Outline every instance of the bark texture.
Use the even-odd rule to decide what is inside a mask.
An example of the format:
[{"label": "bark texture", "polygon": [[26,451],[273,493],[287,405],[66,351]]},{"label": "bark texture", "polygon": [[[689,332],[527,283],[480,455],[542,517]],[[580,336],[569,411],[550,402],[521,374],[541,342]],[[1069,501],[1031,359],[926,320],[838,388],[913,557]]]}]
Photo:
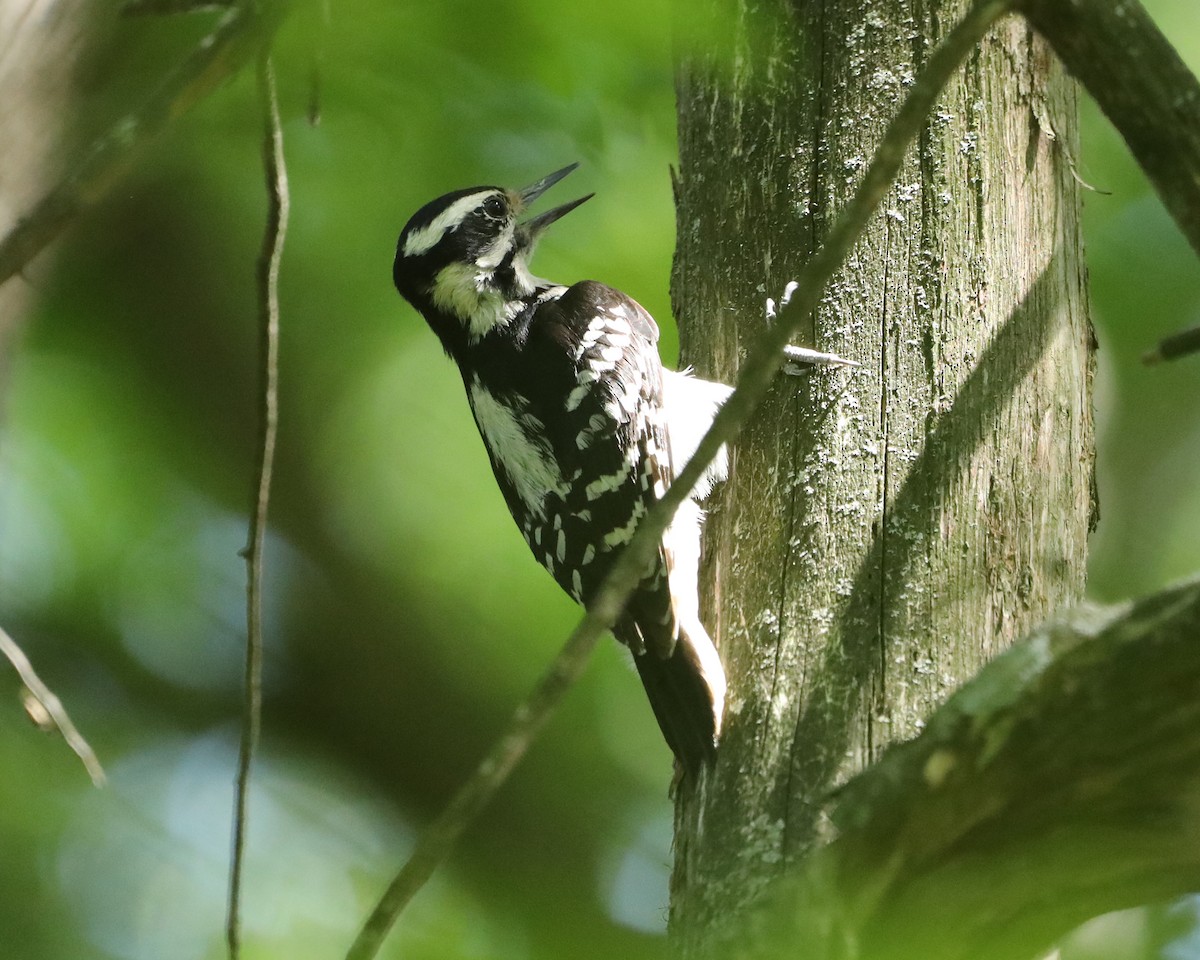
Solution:
[{"label": "bark texture", "polygon": [[[1091,407],[1092,348],[1074,176],[1075,90],[1021,19],[1002,21],[940,100],[890,195],[813,317],[809,344],[862,361],[862,371],[781,380],[733,451],[733,472],[709,519],[706,560],[713,595],[706,616],[729,672],[730,693],[720,754],[712,775],[680,792],[671,927],[682,954],[710,951],[745,905],[828,834],[829,793],[896,740],[912,737],[952,689],[1003,647],[1082,593],[1087,536],[1094,513]],[[721,0],[681,10],[687,25],[677,63],[681,169],[677,180],[678,244],[673,290],[686,360],[702,374],[732,381],[744,346],[762,328],[764,299],[778,294],[817,247],[869,161],[882,130],[932,47],[965,9],[960,0],[826,0],[822,3]]]}]

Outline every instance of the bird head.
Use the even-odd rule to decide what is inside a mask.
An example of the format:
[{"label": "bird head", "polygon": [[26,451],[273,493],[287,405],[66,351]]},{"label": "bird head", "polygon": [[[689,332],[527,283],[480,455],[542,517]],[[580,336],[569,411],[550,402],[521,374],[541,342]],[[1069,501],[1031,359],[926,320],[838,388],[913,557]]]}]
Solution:
[{"label": "bird head", "polygon": [[446,342],[439,325],[458,322],[466,331],[469,340],[476,341],[498,327],[506,325],[523,306],[522,299],[533,293],[541,282],[530,273],[528,264],[540,235],[548,226],[590,198],[590,194],[526,220],[521,219],[528,207],[552,186],[579,166],[574,163],[546,176],[518,191],[495,186],[479,186],[453,191],[426,204],[412,216],[399,236],[393,274],[398,291],[419,310]]}]

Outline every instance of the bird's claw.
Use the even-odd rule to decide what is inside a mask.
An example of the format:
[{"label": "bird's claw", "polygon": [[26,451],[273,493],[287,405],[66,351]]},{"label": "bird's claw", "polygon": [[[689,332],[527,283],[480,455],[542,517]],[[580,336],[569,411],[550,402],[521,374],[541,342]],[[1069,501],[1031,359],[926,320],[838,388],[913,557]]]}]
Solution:
[{"label": "bird's claw", "polygon": [[[788,345],[784,347],[785,362],[783,368],[787,375],[798,376],[818,366],[830,366],[861,367],[860,363],[836,355],[804,347]],[[790,281],[784,289],[779,306],[780,310],[787,306],[798,287],[797,281]],[[769,323],[774,322],[778,314],[774,299],[766,298],[766,318]]]}]

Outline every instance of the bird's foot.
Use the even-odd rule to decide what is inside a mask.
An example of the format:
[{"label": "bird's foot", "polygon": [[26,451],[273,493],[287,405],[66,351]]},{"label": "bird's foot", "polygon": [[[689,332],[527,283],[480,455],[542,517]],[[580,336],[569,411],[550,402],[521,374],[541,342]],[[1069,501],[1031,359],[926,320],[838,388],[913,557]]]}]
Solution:
[{"label": "bird's foot", "polygon": [[[799,346],[789,345],[784,347],[785,362],[783,369],[789,375],[797,376],[807,372],[818,366],[833,366],[860,367],[861,363],[833,354]],[[778,309],[786,307],[798,286],[794,280],[786,284]],[[771,297],[766,300],[766,318],[769,324],[775,321],[777,315],[776,302]]]}]

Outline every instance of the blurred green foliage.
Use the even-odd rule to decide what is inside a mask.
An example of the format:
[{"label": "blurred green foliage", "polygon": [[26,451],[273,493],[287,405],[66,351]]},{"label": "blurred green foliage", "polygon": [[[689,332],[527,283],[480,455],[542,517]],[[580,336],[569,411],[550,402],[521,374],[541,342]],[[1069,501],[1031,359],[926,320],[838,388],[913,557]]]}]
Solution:
[{"label": "blurred green foliage", "polygon": [[[305,8],[285,24],[276,47],[294,211],[283,264],[282,430],[268,553],[266,737],[253,791],[246,911],[248,957],[337,957],[417,831],[461,780],[575,621],[576,611],[530,558],[493,483],[453,367],[389,282],[395,238],[410,213],[435,194],[471,183],[521,184],[574,159],[585,165],[562,189],[600,197],[553,229],[539,253],[538,272],[561,279],[595,276],[628,290],[665,321],[674,224],[668,169],[675,152],[668,7],[618,0],[601,5],[374,1],[320,15]],[[244,631],[242,547],[257,435],[253,267],[265,213],[254,80],[242,75],[172,126],[36,270],[37,301],[9,364],[0,447],[0,623],[22,643],[109,767],[110,787],[95,792],[66,748],[24,723],[7,670],[0,732],[0,957],[205,960],[220,956]],[[659,957],[662,953],[671,816],[666,790],[671,764],[637,685],[610,643],[513,781],[397,929],[388,957]],[[1086,216],[1099,352],[1101,524],[1093,541],[1092,592],[1105,601],[1148,591],[1200,566],[1200,360],[1146,370],[1136,358],[1160,336],[1200,321],[1200,269],[1111,130],[1087,105],[1080,175],[1109,193],[1088,194]],[[77,74],[73,143],[103,128],[203,35],[208,18],[124,20],[104,10]],[[1194,0],[1156,0],[1148,5],[1192,65],[1200,64]],[[321,123],[307,122],[316,63]]]}]

